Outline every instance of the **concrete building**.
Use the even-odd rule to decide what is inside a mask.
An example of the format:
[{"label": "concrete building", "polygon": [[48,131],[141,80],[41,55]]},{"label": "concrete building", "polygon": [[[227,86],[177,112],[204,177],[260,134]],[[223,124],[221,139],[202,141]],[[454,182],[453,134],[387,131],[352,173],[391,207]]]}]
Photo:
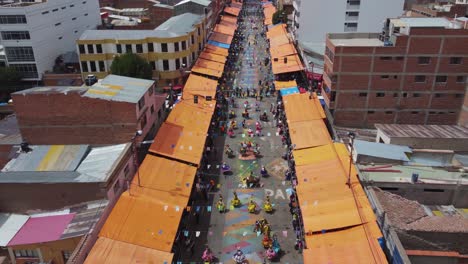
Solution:
[{"label": "concrete building", "polygon": [[295,9],[293,20],[292,32],[302,46],[319,45],[323,51],[327,33],[358,32],[377,32],[381,31],[383,21],[389,17],[397,17],[403,14],[403,10],[404,0],[394,0],[390,1],[384,0],[356,0],[340,1],[318,0],[295,0],[293,4]]},{"label": "concrete building", "polygon": [[468,151],[468,128],[461,126],[437,125],[411,125],[389,124],[376,124],[377,134],[375,141],[380,143],[409,146],[418,149],[435,149],[459,151],[459,152]]},{"label": "concrete building", "polygon": [[425,124],[463,124],[468,122],[467,114],[462,108],[465,99],[466,81],[468,69],[468,60],[466,60],[468,41],[468,30],[462,28],[461,23],[443,18],[401,18],[387,20],[383,33],[357,33],[329,34],[327,38],[322,93],[328,107],[331,111],[336,125],[360,127],[372,127],[374,123]]},{"label": "concrete building", "polygon": [[213,11],[213,6],[216,2],[209,0],[183,0],[178,3],[174,5],[174,11],[175,15],[180,15],[186,13],[192,13],[200,15],[204,17],[206,22],[206,28],[208,31],[211,30],[217,19],[217,15]]},{"label": "concrete building", "polygon": [[468,14],[468,3],[439,4],[433,3],[432,4],[420,5],[413,5],[408,13],[407,11],[407,16],[414,17],[449,17],[447,18],[463,17]]},{"label": "concrete building", "polygon": [[96,0],[63,0],[29,1],[14,0],[12,1],[3,1],[0,5],[0,44],[4,46],[6,55],[7,63],[12,67],[23,74],[25,80],[41,80],[43,73],[48,70],[52,70],[56,58],[61,54],[75,50],[75,42],[84,31],[89,29],[93,29],[101,24],[98,1]]},{"label": "concrete building", "polygon": [[132,52],[138,54],[150,62],[153,68],[153,79],[158,80],[157,87],[163,87],[171,84],[175,85],[182,84],[182,78],[185,73],[183,65],[189,66],[195,61],[198,56],[198,52],[203,49],[206,35],[203,16],[190,13],[187,13],[171,18],[154,30],[88,30],[83,33],[77,42],[77,47],[81,63],[81,69],[83,78],[90,74],[97,75],[100,79],[110,73],[110,68],[114,57],[127,52]]},{"label": "concrete building", "polygon": [[91,86],[73,87],[60,86],[56,87],[39,87],[21,91],[12,94],[13,102],[20,130],[24,139],[31,144],[117,144],[129,142],[137,130],[142,130],[144,134],[136,140],[142,140],[146,138],[153,138],[157,130],[165,117],[164,104],[164,96],[155,94],[154,81],[145,80],[114,75],[110,75]]}]

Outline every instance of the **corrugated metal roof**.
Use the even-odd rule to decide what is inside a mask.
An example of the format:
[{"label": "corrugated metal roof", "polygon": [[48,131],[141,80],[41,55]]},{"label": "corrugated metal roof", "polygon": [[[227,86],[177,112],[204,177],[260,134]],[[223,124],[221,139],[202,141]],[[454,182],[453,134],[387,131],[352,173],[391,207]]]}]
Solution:
[{"label": "corrugated metal roof", "polygon": [[5,247],[27,221],[30,217],[28,215],[10,214],[4,213],[0,213],[0,246]]},{"label": "corrugated metal roof", "polygon": [[13,171],[74,171],[85,156],[89,148],[89,145],[43,145],[39,146],[30,146],[32,151],[25,153],[20,153],[17,158],[10,161],[2,170],[2,172]]},{"label": "corrugated metal roof", "polygon": [[154,83],[155,81],[115,75],[110,74],[103,79],[99,81],[88,89],[88,91],[82,96],[93,98],[103,99],[105,100],[126,102],[137,103]]},{"label": "corrugated metal roof", "polygon": [[468,128],[460,126],[450,125],[412,125],[390,124],[376,124],[375,127],[380,130],[386,135],[390,137],[402,137],[425,138],[447,138],[468,139]]},{"label": "corrugated metal roof", "polygon": [[93,148],[79,166],[76,171],[83,175],[87,175],[100,180],[105,182],[112,172],[112,168],[124,153],[125,149],[130,147],[130,144],[118,144],[120,145],[115,145],[103,147]]},{"label": "corrugated metal roof", "polygon": [[178,6],[186,3],[191,2],[201,5],[205,6],[209,6],[211,2],[207,0],[182,0],[182,1],[178,3],[175,5],[173,6]]},{"label": "corrugated metal roof", "polygon": [[61,239],[64,239],[83,235],[89,232],[90,228],[99,220],[104,210],[108,204],[108,200],[98,200],[89,202],[84,205],[80,205],[74,206],[70,208],[70,213],[76,214],[75,216],[61,235]]},{"label": "corrugated metal roof", "polygon": [[389,144],[385,144],[373,142],[364,141],[360,140],[354,140],[354,149],[358,155],[363,155],[382,158],[394,160],[409,161],[409,159],[405,153],[413,153],[410,147]]}]

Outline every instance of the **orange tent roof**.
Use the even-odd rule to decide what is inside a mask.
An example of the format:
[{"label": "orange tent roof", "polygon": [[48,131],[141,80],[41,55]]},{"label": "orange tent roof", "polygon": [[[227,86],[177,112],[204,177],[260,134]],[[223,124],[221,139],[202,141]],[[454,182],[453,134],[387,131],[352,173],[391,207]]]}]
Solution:
[{"label": "orange tent roof", "polygon": [[217,24],[214,29],[213,31],[216,32],[232,36],[234,35],[236,28],[231,26],[227,26],[219,24]]},{"label": "orange tent roof", "polygon": [[326,117],[323,109],[321,105],[319,100],[315,94],[312,99],[309,99],[309,94],[291,94],[284,98],[283,101],[286,115],[288,122],[308,121],[312,120],[323,119]]},{"label": "orange tent roof", "polygon": [[192,163],[193,164],[199,165],[204,149],[204,145],[206,138],[206,132],[196,132],[197,129],[190,127],[185,127],[178,125],[165,122],[160,128],[154,142],[150,147],[149,151],[160,155]]},{"label": "orange tent roof", "polygon": [[205,133],[207,132],[210,125],[211,120],[212,116],[212,111],[204,109],[199,109],[195,108],[195,106],[188,104],[184,101],[182,101],[174,106],[169,116],[167,117],[166,122],[169,123],[187,128],[191,131]]},{"label": "orange tent roof", "polygon": [[230,5],[237,8],[242,8],[242,3],[237,1],[232,1]]},{"label": "orange tent roof", "polygon": [[286,88],[296,87],[298,86],[296,81],[294,80],[290,81],[274,81],[275,89],[276,90],[280,90]]},{"label": "orange tent roof", "polygon": [[287,44],[284,44],[279,46],[275,46],[270,48],[271,57],[273,58],[277,58],[289,55],[298,54],[294,45],[290,43]]},{"label": "orange tent roof", "polygon": [[202,58],[198,58],[195,64],[195,66],[211,69],[223,72],[225,63],[215,62],[217,61],[207,60]]},{"label": "orange tent roof", "polygon": [[237,25],[234,23],[222,19],[218,24],[219,25],[221,25],[234,28],[235,29],[237,29]]},{"label": "orange tent roof", "polygon": [[377,240],[378,239],[370,239],[366,233],[365,226],[361,225],[340,231],[314,235],[306,237],[307,249],[303,250],[304,263],[330,263],[337,264],[360,263],[374,263],[379,264],[388,263],[384,254]]},{"label": "orange tent roof", "polygon": [[237,24],[237,18],[232,16],[221,16],[221,20],[224,20],[232,23]]},{"label": "orange tent roof", "polygon": [[231,15],[236,16],[238,16],[240,12],[240,9],[235,7],[225,7],[224,12]]},{"label": "orange tent roof", "polygon": [[[201,91],[184,91],[182,98],[184,104],[187,104],[200,110],[201,111],[209,111],[213,114],[216,105],[216,101],[214,99],[210,101],[206,101],[203,94],[205,92]],[[194,95],[198,95],[198,102],[196,105],[194,102]],[[207,91],[208,95],[209,91]]]},{"label": "orange tent roof", "polygon": [[322,120],[318,119],[319,120],[314,120],[298,122],[292,122],[288,123],[290,134],[292,144],[294,144],[296,149],[300,149],[314,147],[329,144],[332,142],[326,126]]},{"label": "orange tent roof", "polygon": [[186,92],[190,92],[194,94],[198,94],[204,96],[210,95],[213,96],[215,95],[218,84],[218,81],[214,80],[201,76],[193,74],[190,74],[184,86],[184,93]]},{"label": "orange tent roof", "polygon": [[231,44],[233,37],[229,35],[215,32],[210,36],[210,40],[218,42],[227,44]]},{"label": "orange tent roof", "polygon": [[209,76],[211,76],[219,78],[222,76],[223,72],[218,70],[215,70],[203,67],[197,66],[196,65],[192,67],[191,71],[194,72],[202,74]]},{"label": "orange tent roof", "polygon": [[283,35],[287,35],[288,33],[286,29],[286,24],[281,24],[273,26],[269,29],[268,30],[266,33],[267,38],[270,39],[274,37]]},{"label": "orange tent roof", "polygon": [[121,195],[100,232],[99,236],[149,248],[163,251],[170,252],[177,232],[183,209],[169,205],[164,205],[151,198],[156,196],[139,195],[132,193],[131,196],[127,190]]},{"label": "orange tent roof", "polygon": [[226,49],[209,44],[206,44],[205,46],[205,50],[209,51],[211,53],[218,54],[216,55],[221,55],[227,57],[229,53],[228,50],[229,49]]},{"label": "orange tent roof", "polygon": [[99,237],[86,259],[85,264],[93,264],[98,263],[103,264],[126,263],[136,264],[139,263],[172,263],[173,257],[173,253],[165,252],[140,246],[127,243],[103,237]]},{"label": "orange tent roof", "polygon": [[312,148],[310,148],[297,150],[293,150],[294,157],[296,166],[306,165],[311,164],[315,164],[323,162],[334,159],[339,159],[339,158],[336,152],[333,144],[329,144]]},{"label": "orange tent roof", "polygon": [[278,46],[284,45],[290,43],[290,40],[288,36],[286,35],[278,35],[280,36],[276,36],[270,39],[270,48],[272,48]]},{"label": "orange tent roof", "polygon": [[[272,63],[272,70],[274,74],[278,74],[292,72],[300,71],[304,69],[304,68],[300,59],[298,55],[297,54],[295,55],[291,55],[283,57],[277,58],[279,59],[273,58]],[[285,62],[285,57],[287,59],[285,64],[284,60]]]},{"label": "orange tent roof", "polygon": [[220,55],[213,53],[210,52],[210,50],[206,49],[199,55],[199,59],[200,58],[225,64],[226,60],[227,60],[225,56]]}]

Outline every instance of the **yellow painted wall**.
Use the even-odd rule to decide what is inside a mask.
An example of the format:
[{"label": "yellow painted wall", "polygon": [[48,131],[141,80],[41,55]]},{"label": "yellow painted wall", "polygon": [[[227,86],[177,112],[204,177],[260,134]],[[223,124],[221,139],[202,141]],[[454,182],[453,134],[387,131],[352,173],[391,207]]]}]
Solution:
[{"label": "yellow painted wall", "polygon": [[14,250],[29,249],[34,250],[38,248],[41,250],[42,257],[45,262],[53,261],[54,264],[65,264],[64,259],[63,261],[62,251],[68,251],[73,252],[77,246],[82,237],[83,236],[77,237],[62,240],[44,243],[16,246],[10,247]]}]

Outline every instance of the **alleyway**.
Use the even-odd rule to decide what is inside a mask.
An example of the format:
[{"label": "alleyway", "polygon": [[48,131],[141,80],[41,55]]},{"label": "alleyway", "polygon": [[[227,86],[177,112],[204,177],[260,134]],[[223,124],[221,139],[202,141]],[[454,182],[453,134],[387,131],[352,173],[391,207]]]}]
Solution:
[{"label": "alleyway", "polygon": [[[253,232],[255,221],[266,217],[271,226],[272,234],[276,235],[281,246],[282,252],[279,258],[273,261],[279,263],[302,263],[302,257],[294,248],[296,237],[291,222],[292,218],[289,212],[289,204],[290,183],[284,179],[287,168],[287,162],[280,157],[287,151],[281,141],[281,136],[277,134],[277,128],[271,111],[272,107],[276,107],[276,96],[269,93],[273,83],[273,77],[270,64],[264,62],[269,57],[266,49],[267,45],[264,32],[262,7],[260,1],[255,0],[244,3],[243,14],[244,22],[240,22],[238,30],[244,34],[242,42],[237,44],[243,47],[240,51],[239,59],[235,64],[238,70],[228,82],[228,88],[235,103],[236,107],[230,103],[229,111],[234,110],[236,117],[230,120],[236,120],[238,128],[234,130],[234,136],[223,135],[215,138],[215,144],[218,154],[224,153],[222,159],[218,164],[224,162],[231,167],[232,172],[225,175],[220,172],[220,167],[215,165],[208,169],[210,174],[219,173],[219,190],[214,193],[211,218],[208,238],[208,244],[220,263],[233,263],[232,257],[238,247],[243,251],[250,263],[263,263],[265,250],[262,244],[263,236]],[[247,141],[258,144],[261,155],[257,157],[241,157],[240,152],[240,144]],[[251,172],[261,178],[261,188],[245,188],[242,183],[242,178],[247,177]],[[216,203],[221,193],[227,206],[227,213],[221,214],[216,209]],[[263,204],[268,194],[275,209],[273,214],[266,213],[263,209]],[[234,190],[238,195],[243,205],[235,209],[230,206]],[[256,130],[256,122],[261,123],[262,128],[260,136],[249,137],[248,129]],[[257,214],[248,213],[247,206],[251,198],[257,203]],[[250,106],[248,110],[250,118],[243,118],[244,104],[246,100]],[[233,157],[229,157],[223,152],[226,145],[230,146],[234,153]],[[260,177],[260,170],[263,165],[268,170],[269,177]],[[260,122],[260,116],[264,111],[268,114],[268,122]],[[258,98],[251,95],[258,92]],[[245,129],[241,126],[245,119]]]}]

